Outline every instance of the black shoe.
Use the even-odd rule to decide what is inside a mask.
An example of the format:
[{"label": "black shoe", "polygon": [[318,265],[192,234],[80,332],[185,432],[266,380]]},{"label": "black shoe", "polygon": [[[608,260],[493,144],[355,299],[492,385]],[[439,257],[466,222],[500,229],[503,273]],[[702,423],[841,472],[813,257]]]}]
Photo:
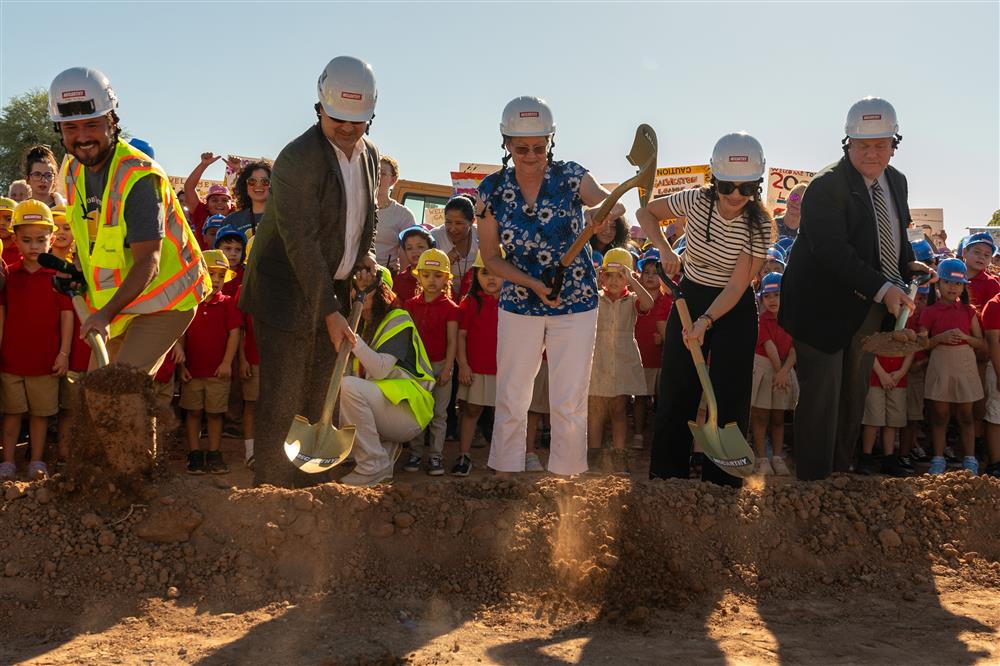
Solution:
[{"label": "black shoe", "polygon": [[879,473],[882,468],[878,459],[875,455],[862,453],[858,464],[856,470],[857,473],[863,475],[871,475]]},{"label": "black shoe", "polygon": [[900,478],[915,475],[912,466],[908,468],[902,464],[900,458],[894,455],[883,456],[881,467],[881,473],[888,476]]},{"label": "black shoe", "polygon": [[911,458],[908,456],[899,456],[898,461],[900,466],[905,469],[912,472],[914,469]]},{"label": "black shoe", "polygon": [[460,455],[457,460],[450,473],[455,476],[468,476],[472,469],[472,463],[471,458],[467,455]]},{"label": "black shoe", "polygon": [[551,441],[551,430],[547,427],[543,427],[541,430],[539,445],[538,443],[539,448],[549,449]]},{"label": "black shoe", "polygon": [[205,455],[205,467],[207,471],[213,474],[226,474],[230,471],[228,466],[224,461],[221,451],[208,451]]},{"label": "black shoe", "polygon": [[206,471],[205,452],[200,450],[189,452],[187,459],[187,473],[194,475],[198,475],[205,474]]},{"label": "black shoe", "polygon": [[984,475],[991,476],[996,478],[1000,478],[1000,462],[996,462],[986,466],[984,471]]}]

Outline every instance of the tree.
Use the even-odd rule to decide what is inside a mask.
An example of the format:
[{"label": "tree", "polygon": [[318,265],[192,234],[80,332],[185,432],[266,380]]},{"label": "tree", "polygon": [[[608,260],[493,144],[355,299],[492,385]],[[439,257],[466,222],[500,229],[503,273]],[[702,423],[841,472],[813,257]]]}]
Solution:
[{"label": "tree", "polygon": [[50,146],[55,154],[57,163],[61,163],[65,151],[49,116],[47,90],[33,89],[19,96],[11,98],[0,116],[0,195],[5,195],[11,182],[24,177],[21,167],[21,160],[24,150],[29,146],[40,143]]},{"label": "tree", "polygon": [[1000,226],[1000,210],[996,210],[993,214],[991,219],[987,226],[996,227]]}]

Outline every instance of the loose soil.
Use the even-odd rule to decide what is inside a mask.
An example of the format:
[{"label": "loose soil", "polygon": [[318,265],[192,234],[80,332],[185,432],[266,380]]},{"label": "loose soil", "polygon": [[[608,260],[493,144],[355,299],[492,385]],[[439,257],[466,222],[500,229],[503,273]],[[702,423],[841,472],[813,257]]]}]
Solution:
[{"label": "loose soil", "polygon": [[1000,660],[1000,480],[954,472],[938,477],[891,479],[838,476],[823,482],[756,481],[739,491],[693,481],[646,481],[638,474],[567,480],[539,475],[503,480],[480,473],[465,479],[405,475],[377,489],[349,489],[334,483],[298,490],[249,487],[249,474],[242,469],[225,476],[185,476],[179,451],[126,503],[100,501],[70,478],[4,483],[0,515],[0,663],[396,664],[752,662],[985,663]]}]

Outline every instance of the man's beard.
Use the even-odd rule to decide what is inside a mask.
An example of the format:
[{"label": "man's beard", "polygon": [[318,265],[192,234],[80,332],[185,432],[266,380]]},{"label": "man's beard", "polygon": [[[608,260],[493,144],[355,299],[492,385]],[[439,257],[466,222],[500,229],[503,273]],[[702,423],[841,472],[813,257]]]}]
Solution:
[{"label": "man's beard", "polygon": [[85,167],[94,167],[103,163],[110,155],[113,151],[114,147],[114,142],[110,142],[104,149],[97,152],[94,157],[84,158],[79,155],[76,151],[71,151],[74,157],[76,157]]}]

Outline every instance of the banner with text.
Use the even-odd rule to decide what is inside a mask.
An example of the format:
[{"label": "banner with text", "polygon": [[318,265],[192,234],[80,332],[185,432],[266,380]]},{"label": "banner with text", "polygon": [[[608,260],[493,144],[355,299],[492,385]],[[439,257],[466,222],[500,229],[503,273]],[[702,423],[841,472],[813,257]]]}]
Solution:
[{"label": "banner with text", "polygon": [[816,173],[807,171],[775,168],[768,168],[767,197],[767,207],[773,216],[783,215],[786,207],[786,198],[790,191],[799,183],[808,183]]}]

